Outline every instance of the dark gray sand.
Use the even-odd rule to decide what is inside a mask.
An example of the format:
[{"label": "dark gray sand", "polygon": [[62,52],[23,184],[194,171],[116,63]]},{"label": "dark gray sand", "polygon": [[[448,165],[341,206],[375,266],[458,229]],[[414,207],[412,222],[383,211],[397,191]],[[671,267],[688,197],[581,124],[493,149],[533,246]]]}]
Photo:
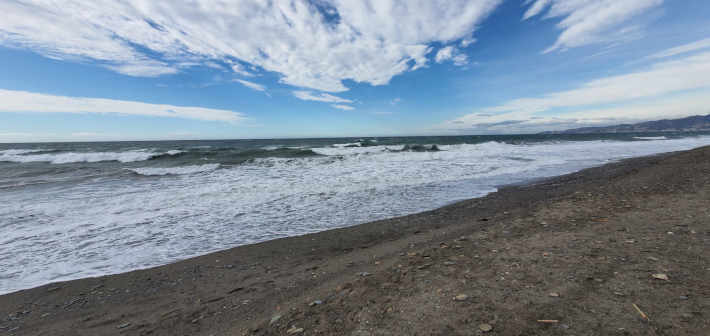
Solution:
[{"label": "dark gray sand", "polygon": [[318,233],[244,246],[150,269],[115,275],[58,283],[0,296],[0,334],[21,335],[470,335],[479,333],[506,335],[707,335],[710,328],[710,147],[680,153],[631,159],[523,186],[506,187],[484,198],[468,200],[428,212]]}]

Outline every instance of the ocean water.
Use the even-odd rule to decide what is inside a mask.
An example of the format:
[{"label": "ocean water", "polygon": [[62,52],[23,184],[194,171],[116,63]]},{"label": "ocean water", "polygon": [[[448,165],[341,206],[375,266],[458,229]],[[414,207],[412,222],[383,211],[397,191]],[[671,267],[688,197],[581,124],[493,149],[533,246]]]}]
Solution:
[{"label": "ocean water", "polygon": [[563,174],[625,158],[694,148],[710,144],[710,136],[701,134],[620,134],[616,135],[545,135],[256,140],[75,143],[0,144],[0,294],[59,281],[103,275],[156,266],[232,247],[289,236],[299,235],[429,210],[464,199],[483,196],[500,186]]}]

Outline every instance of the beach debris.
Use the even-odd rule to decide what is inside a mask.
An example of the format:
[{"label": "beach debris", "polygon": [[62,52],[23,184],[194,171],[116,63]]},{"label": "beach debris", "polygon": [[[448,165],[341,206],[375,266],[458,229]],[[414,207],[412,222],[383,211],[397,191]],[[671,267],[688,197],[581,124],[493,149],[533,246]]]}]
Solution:
[{"label": "beach debris", "polygon": [[595,222],[607,222],[607,219],[599,219],[591,218],[590,221]]},{"label": "beach debris", "polygon": [[565,329],[570,329],[569,325],[562,324],[562,327]]},{"label": "beach debris", "polygon": [[50,288],[46,291],[49,292],[55,291],[60,289],[60,287],[52,287],[54,288]]},{"label": "beach debris", "polygon": [[271,325],[272,324],[278,321],[283,317],[279,315],[274,316],[272,319],[271,319],[269,324]]},{"label": "beach debris", "polygon": [[593,280],[599,283],[602,283],[604,280],[600,278],[596,278]]},{"label": "beach debris", "polygon": [[549,296],[554,297],[559,297],[559,294],[557,293],[549,293]]},{"label": "beach debris", "polygon": [[679,299],[686,300],[688,299],[688,297],[684,295],[679,295]]},{"label": "beach debris", "polygon": [[654,257],[650,256],[649,255],[646,259],[654,261],[659,261],[659,258]]},{"label": "beach debris", "polygon": [[636,304],[633,304],[633,306],[637,311],[646,321],[650,321],[650,320],[646,314],[642,311],[640,309]]},{"label": "beach debris", "polygon": [[452,266],[458,264],[458,262],[452,261],[448,261],[444,262],[444,265],[447,266]]},{"label": "beach debris", "polygon": [[374,274],[367,272],[363,272],[359,275],[366,276],[370,276]]},{"label": "beach debris", "polygon": [[668,276],[665,274],[660,273],[658,274],[652,274],[652,277],[656,279],[663,280],[669,280]]},{"label": "beach debris", "polygon": [[303,332],[305,330],[302,328],[296,328],[295,326],[285,331],[289,334],[298,334]]},{"label": "beach debris", "polygon": [[320,300],[316,300],[310,303],[309,302],[309,306],[322,305],[322,301]]},{"label": "beach debris", "polygon": [[469,297],[465,294],[460,294],[453,298],[458,301],[463,301],[467,299]]},{"label": "beach debris", "polygon": [[625,294],[621,292],[613,292],[614,295],[620,296],[624,296]]},{"label": "beach debris", "polygon": [[124,324],[117,326],[117,329],[120,329],[130,326],[130,323],[126,323],[128,324]]},{"label": "beach debris", "polygon": [[347,267],[351,267],[355,265],[355,263],[351,262],[350,261],[347,265]]},{"label": "beach debris", "polygon": [[492,330],[494,328],[489,324],[484,324],[486,323],[479,325],[479,329],[484,332],[487,332]]},{"label": "beach debris", "polygon": [[538,323],[559,323],[559,320],[537,320]]},{"label": "beach debris", "polygon": [[382,263],[380,262],[375,262],[374,264],[377,266],[378,266]]},{"label": "beach debris", "polygon": [[342,285],[338,285],[335,290],[337,291],[335,292],[340,292],[344,290],[342,289],[344,289]]}]

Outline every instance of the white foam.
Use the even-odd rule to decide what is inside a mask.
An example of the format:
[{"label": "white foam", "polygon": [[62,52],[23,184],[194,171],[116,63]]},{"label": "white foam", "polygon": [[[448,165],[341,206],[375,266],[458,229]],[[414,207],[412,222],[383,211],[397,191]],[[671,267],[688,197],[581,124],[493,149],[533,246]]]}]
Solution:
[{"label": "white foam", "polygon": [[130,162],[135,162],[148,160],[154,157],[164,155],[173,155],[181,153],[183,151],[171,150],[165,153],[151,152],[143,150],[136,151],[116,152],[104,152],[68,153],[50,154],[20,155],[28,152],[17,154],[5,154],[0,157],[0,162],[28,163],[37,162],[45,162],[53,164],[58,164],[88,162],[117,161],[125,163]]},{"label": "white foam", "polygon": [[[240,165],[224,166],[206,173],[192,173],[165,178],[144,178],[126,179],[124,174],[57,186],[44,185],[27,188],[9,188],[0,193],[0,272],[0,294],[59,281],[102,275],[155,266],[235,246],[325,230],[432,209],[454,200],[485,195],[499,185],[566,173],[618,159],[693,148],[710,144],[710,138],[687,138],[659,141],[601,141],[542,143],[515,145],[494,142],[440,146],[440,151],[417,152],[380,149],[370,153],[346,153],[290,159],[264,158]],[[379,146],[356,148],[334,148],[340,150],[367,149]]]},{"label": "white foam", "polygon": [[359,142],[354,142],[356,143],[350,143],[338,144],[334,144],[331,146],[338,147],[360,147],[361,145],[361,143]]},{"label": "white foam", "polygon": [[634,139],[647,140],[664,140],[668,139],[664,136],[659,136],[657,137],[633,137]]},{"label": "white foam", "polygon": [[379,145],[378,146],[358,147],[348,147],[340,146],[336,147],[314,148],[309,149],[318,154],[322,155],[335,156],[339,156],[361,154],[367,154],[380,153],[388,151],[401,151],[406,147],[403,145],[391,145],[387,146]]},{"label": "white foam", "polygon": [[202,165],[184,166],[164,168],[160,167],[152,168],[142,168],[128,169],[140,175],[153,176],[176,175],[186,175],[190,174],[203,173],[213,171],[219,168],[221,164],[208,164]]},{"label": "white foam", "polygon": [[52,150],[38,149],[12,149],[8,150],[0,150],[0,154],[5,155],[19,155],[23,154],[41,152],[50,151]]}]

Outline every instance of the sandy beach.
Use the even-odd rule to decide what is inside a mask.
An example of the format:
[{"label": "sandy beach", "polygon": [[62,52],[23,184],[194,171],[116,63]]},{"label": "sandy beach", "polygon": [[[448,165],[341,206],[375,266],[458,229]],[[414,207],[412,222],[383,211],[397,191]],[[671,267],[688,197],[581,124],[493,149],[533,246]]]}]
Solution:
[{"label": "sandy beach", "polygon": [[57,283],[0,296],[0,333],[11,335],[469,335],[478,333],[506,335],[703,335],[710,326],[710,146],[685,152],[630,159],[526,185],[505,187],[483,198],[467,200],[432,211],[312,234],[243,246],[155,268],[114,275]]}]

